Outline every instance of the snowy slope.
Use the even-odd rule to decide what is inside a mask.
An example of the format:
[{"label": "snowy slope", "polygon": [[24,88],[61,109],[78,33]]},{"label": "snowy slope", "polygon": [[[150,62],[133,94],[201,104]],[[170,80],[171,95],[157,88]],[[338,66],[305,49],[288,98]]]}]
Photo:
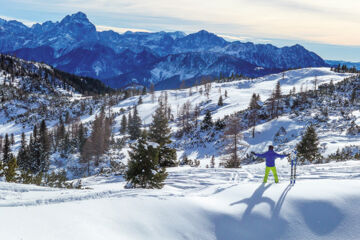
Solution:
[{"label": "snowy slope", "polygon": [[[223,117],[245,109],[249,106],[250,99],[253,93],[259,94],[263,102],[270,97],[278,80],[280,81],[282,92],[286,94],[295,87],[296,92],[313,89],[315,77],[319,85],[332,82],[336,83],[352,75],[345,73],[337,73],[333,72],[328,68],[304,68],[306,69],[293,70],[278,74],[274,74],[263,77],[250,80],[243,80],[224,83],[213,83],[209,94],[209,98],[204,94],[200,94],[200,90],[203,86],[197,87],[192,87],[190,96],[190,89],[174,90],[167,90],[168,99],[172,114],[176,117],[179,110],[184,103],[190,102],[193,109],[197,105],[201,106],[203,110],[201,113],[200,120],[205,115],[206,109],[211,111],[212,117],[214,121]],[[266,149],[269,144],[280,145],[274,142],[274,137],[280,127],[284,127],[287,131],[288,143],[278,149],[282,151],[288,151],[292,149],[299,140],[302,132],[313,118],[313,112],[309,112],[307,117],[297,117],[286,115],[277,119],[259,125],[256,130],[257,134],[255,139],[250,138],[250,131],[244,132],[246,142],[252,146],[247,151],[262,151]],[[346,136],[341,132],[337,133],[325,128],[320,135],[320,139],[326,155],[334,152],[339,148],[353,144],[360,144],[360,138]],[[200,165],[205,167],[209,162],[212,155],[220,156],[222,154],[215,148],[214,143],[210,143],[204,147],[184,148],[181,143],[178,152],[178,157],[181,158],[183,151],[193,159],[198,159],[203,160]],[[157,101],[152,102],[151,94],[142,97],[144,103],[138,106],[138,110],[145,126],[152,121],[152,115],[158,105]],[[139,95],[120,102],[119,104],[113,107],[113,112],[119,112],[121,108],[126,109],[137,104]],[[224,106],[220,107],[217,104],[221,94],[224,99]],[[177,123],[171,123],[172,131],[175,132],[178,128]],[[118,127],[119,126],[122,115],[116,118]],[[158,90],[154,95],[158,97],[162,94]],[[228,97],[223,97],[226,90]],[[335,126],[338,121],[333,121]],[[342,122],[342,124],[348,124],[348,122]]]},{"label": "snowy slope", "polygon": [[[280,81],[282,92],[286,94],[295,87],[298,92],[302,86],[303,91],[312,89],[315,76],[318,80],[318,85],[325,83],[329,83],[332,79],[334,83],[342,80],[347,77],[351,76],[351,74],[343,73],[337,73],[330,71],[330,68],[303,68],[305,69],[291,70],[284,73],[284,81],[282,73],[269,75],[251,80],[243,80],[226,83],[213,83],[208,99],[203,93],[202,95],[193,87],[191,96],[189,96],[189,89],[177,90],[172,90],[162,91],[168,93],[168,99],[172,112],[176,114],[177,110],[180,106],[188,101],[194,105],[209,102],[204,106],[211,107],[216,111],[212,114],[214,119],[221,118],[227,115],[244,109],[248,107],[252,94],[255,93],[260,94],[261,100],[268,99],[275,87],[277,81]],[[155,110],[157,106],[157,102],[152,103],[150,94],[143,97],[143,104],[139,106],[138,110],[142,119],[145,123],[150,123],[152,119],[151,115]],[[115,112],[118,109],[134,105],[138,102],[138,96],[120,102],[114,109]],[[220,95],[220,89],[223,96],[226,90],[229,96],[224,101],[225,105],[218,109],[217,104]],[[156,90],[155,94],[158,98],[162,92]]]},{"label": "snowy slope", "polygon": [[1,215],[0,222],[2,237],[7,240],[18,239],[133,239],[215,239],[221,240],[242,239],[248,240],[257,239],[270,239],[274,240],[289,239],[341,239],[354,240],[360,237],[360,224],[358,203],[360,199],[360,193],[354,190],[360,188],[360,162],[356,161],[318,165],[299,166],[299,180],[294,187],[288,187],[289,166],[285,159],[278,162],[280,184],[261,184],[264,165],[260,164],[249,165],[237,170],[225,169],[208,169],[181,167],[171,169],[163,190],[123,189],[125,183],[121,177],[92,177],[84,180],[84,184],[91,189],[83,190],[62,190],[7,183],[0,183],[0,211]]}]

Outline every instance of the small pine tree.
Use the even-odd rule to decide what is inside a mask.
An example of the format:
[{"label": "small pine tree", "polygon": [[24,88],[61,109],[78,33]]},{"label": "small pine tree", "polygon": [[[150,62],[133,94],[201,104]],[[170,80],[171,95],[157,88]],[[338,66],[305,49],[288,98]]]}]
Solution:
[{"label": "small pine tree", "polygon": [[3,161],[4,163],[8,163],[10,161],[12,156],[11,155],[10,143],[9,138],[7,133],[5,136],[5,139],[3,149]]},{"label": "small pine tree", "polygon": [[212,128],[213,124],[211,113],[208,109],[206,113],[206,114],[202,122],[201,127],[202,130],[207,130],[211,128]]},{"label": "small pine tree", "polygon": [[31,168],[31,172],[36,173],[40,171],[40,166],[41,152],[41,148],[39,140],[39,136],[38,132],[37,127],[38,126],[34,125],[33,133],[30,139],[31,139],[29,145],[30,153],[29,151],[30,156]]},{"label": "small pine tree", "polygon": [[132,116],[131,121],[129,119],[128,125],[128,129],[130,137],[131,140],[135,140],[139,138],[141,134],[141,128],[140,130],[142,123],[141,125],[141,120],[138,114],[137,108],[135,105]]},{"label": "small pine tree", "polygon": [[142,96],[140,96],[138,100],[138,105],[141,105],[143,103]]},{"label": "small pine tree", "polygon": [[311,163],[319,163],[322,158],[322,157],[319,151],[319,141],[315,128],[311,125],[307,127],[306,131],[302,137],[302,140],[298,143],[296,147],[298,160],[302,163],[308,161]]},{"label": "small pine tree", "polygon": [[17,164],[16,159],[13,155],[10,160],[6,165],[4,169],[5,177],[7,182],[15,182],[17,179],[17,175],[16,171],[18,167]]},{"label": "small pine tree", "polygon": [[222,96],[220,95],[218,102],[218,106],[223,106],[224,105]]},{"label": "small pine tree", "polygon": [[42,120],[41,124],[40,125],[39,134],[40,154],[40,162],[39,166],[41,171],[47,171],[48,168],[50,163],[49,164],[50,150],[50,142],[46,124],[45,120]]},{"label": "small pine tree", "polygon": [[258,117],[258,111],[261,107],[259,106],[258,101],[260,100],[260,96],[254,93],[252,96],[251,101],[250,99],[249,110],[250,110],[248,126],[249,128],[252,127],[252,136],[254,139],[255,135],[255,130],[256,124]]},{"label": "small pine tree", "polygon": [[128,183],[128,187],[139,188],[162,188],[167,175],[165,168],[160,168],[158,160],[158,148],[148,144],[146,141],[146,136],[143,134],[136,143],[130,146],[131,150],[129,153],[130,158],[128,162],[128,168],[125,174],[125,178]]},{"label": "small pine tree", "polygon": [[168,119],[165,112],[165,105],[160,104],[153,115],[153,120],[151,124],[150,123],[149,140],[159,144],[159,163],[161,167],[172,167],[177,165],[177,158],[175,149],[168,147],[171,142],[170,138],[171,136],[171,131],[168,125]]},{"label": "small pine tree", "polygon": [[215,156],[213,155],[210,162],[210,168],[214,168],[215,166]]},{"label": "small pine tree", "polygon": [[12,145],[14,145],[15,144],[15,140],[14,135],[12,132],[10,139],[11,146]]},{"label": "small pine tree", "polygon": [[26,137],[24,133],[22,133],[21,141],[21,145],[17,156],[18,164],[18,165],[20,169],[25,171],[29,170],[31,165],[30,162],[30,158],[27,144],[26,139]]},{"label": "small pine tree", "polygon": [[142,90],[142,94],[141,92],[142,95],[146,95],[147,93],[146,87],[144,86]]},{"label": "small pine tree", "polygon": [[121,134],[125,134],[127,129],[127,120],[125,115],[125,113],[122,117],[120,125],[120,132]]}]

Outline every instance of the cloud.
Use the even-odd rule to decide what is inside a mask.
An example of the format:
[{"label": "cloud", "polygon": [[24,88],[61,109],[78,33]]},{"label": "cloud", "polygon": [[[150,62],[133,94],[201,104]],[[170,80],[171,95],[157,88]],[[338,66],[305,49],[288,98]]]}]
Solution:
[{"label": "cloud", "polygon": [[0,15],[0,18],[8,21],[13,20],[19,21],[20,22],[29,27],[30,27],[36,23],[36,22],[31,21],[22,19],[18,19],[6,16]]},{"label": "cloud", "polygon": [[122,33],[124,33],[128,31],[135,32],[151,32],[151,31],[144,29],[128,28],[113,27],[111,26],[96,25],[97,32],[98,31],[107,31],[111,30],[115,32]]}]

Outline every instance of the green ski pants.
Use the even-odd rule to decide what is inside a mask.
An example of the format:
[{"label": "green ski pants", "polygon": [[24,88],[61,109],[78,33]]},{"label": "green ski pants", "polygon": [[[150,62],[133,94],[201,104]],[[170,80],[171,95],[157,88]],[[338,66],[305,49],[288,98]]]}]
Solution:
[{"label": "green ski pants", "polygon": [[263,181],[263,183],[266,183],[267,181],[270,170],[272,171],[275,181],[275,183],[278,183],[279,182],[277,174],[276,168],[275,166],[273,167],[266,167],[265,174]]}]

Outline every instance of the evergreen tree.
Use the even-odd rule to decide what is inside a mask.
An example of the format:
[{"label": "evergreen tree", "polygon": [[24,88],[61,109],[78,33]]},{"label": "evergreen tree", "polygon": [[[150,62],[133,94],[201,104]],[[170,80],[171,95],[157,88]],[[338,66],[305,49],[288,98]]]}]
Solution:
[{"label": "evergreen tree", "polygon": [[223,106],[224,105],[222,96],[220,95],[218,102],[218,106]]},{"label": "evergreen tree", "polygon": [[56,146],[61,148],[62,143],[65,137],[65,134],[66,132],[64,123],[61,116],[60,118],[59,125],[58,125],[56,133]]},{"label": "evergreen tree", "polygon": [[10,141],[7,133],[5,136],[5,139],[3,149],[3,161],[5,164],[9,162],[11,160],[12,156],[11,150],[10,147]]},{"label": "evergreen tree", "polygon": [[206,113],[206,114],[202,122],[201,127],[202,130],[207,130],[211,128],[212,128],[213,124],[211,113],[208,109]]},{"label": "evergreen tree", "polygon": [[128,125],[128,129],[130,137],[131,140],[135,140],[139,138],[141,134],[141,120],[138,114],[137,108],[135,105],[133,112],[131,120],[131,122],[129,121]]},{"label": "evergreen tree", "polygon": [[138,105],[141,105],[143,103],[142,96],[139,96],[138,103]]},{"label": "evergreen tree", "polygon": [[125,134],[127,129],[127,120],[125,114],[122,116],[120,127],[120,132],[121,134]]},{"label": "evergreen tree", "polygon": [[34,125],[33,132],[29,146],[30,151],[29,154],[30,154],[31,170],[32,173],[38,173],[41,169],[40,170],[41,163],[40,165],[41,153],[41,149],[37,127],[38,126]]},{"label": "evergreen tree", "polygon": [[5,177],[7,182],[16,182],[18,175],[17,177],[16,169],[18,168],[17,164],[16,159],[13,155],[11,158],[4,168]]},{"label": "evergreen tree", "polygon": [[281,89],[280,83],[278,80],[277,82],[274,93],[275,107],[275,115],[277,119],[279,115],[279,113],[280,103],[282,94]]},{"label": "evergreen tree", "polygon": [[78,133],[78,147],[80,154],[83,150],[83,148],[85,144],[86,140],[86,130],[83,125],[84,124],[80,123]]},{"label": "evergreen tree", "polygon": [[176,161],[177,157],[176,154],[176,150],[167,146],[171,143],[170,137],[171,137],[170,133],[170,129],[168,125],[168,120],[166,114],[164,110],[164,106],[160,104],[153,115],[153,120],[150,126],[149,137],[150,141],[154,142],[159,144],[159,162],[160,166],[165,167],[171,167],[177,165]]},{"label": "evergreen tree", "polygon": [[25,133],[22,133],[21,140],[21,145],[18,154],[17,159],[18,165],[21,170],[28,171],[31,169],[31,165],[29,152],[27,144],[26,139]]},{"label": "evergreen tree", "polygon": [[255,135],[255,130],[256,124],[258,117],[258,111],[261,107],[259,106],[258,102],[260,99],[259,95],[257,95],[254,93],[250,101],[249,108],[250,112],[249,117],[249,122],[248,126],[249,128],[252,127],[252,136],[254,139]]},{"label": "evergreen tree", "polygon": [[41,125],[40,123],[39,135],[40,155],[40,160],[39,166],[40,170],[44,172],[47,171],[48,168],[50,163],[49,164],[50,148],[50,142],[47,128],[45,120],[42,120]]},{"label": "evergreen tree", "polygon": [[298,161],[303,163],[307,161],[311,163],[315,163],[319,162],[322,158],[322,157],[319,151],[319,141],[315,128],[311,125],[307,127],[306,131],[302,137],[302,140],[298,143],[296,147],[297,153]]},{"label": "evergreen tree", "polygon": [[214,168],[215,166],[215,157],[213,154],[210,162],[210,168]]},{"label": "evergreen tree", "polygon": [[128,162],[128,166],[127,170],[125,174],[125,178],[130,186],[136,188],[162,188],[167,175],[165,168],[160,168],[158,160],[158,148],[148,144],[146,141],[146,136],[142,135],[136,143],[130,146],[131,150],[129,153],[130,158]]},{"label": "evergreen tree", "polygon": [[132,123],[132,116],[131,111],[129,111],[128,115],[127,128],[128,133],[129,131],[129,125],[131,121]]},{"label": "evergreen tree", "polygon": [[15,144],[15,140],[14,135],[12,132],[10,139],[11,146],[12,145],[14,145]]}]

